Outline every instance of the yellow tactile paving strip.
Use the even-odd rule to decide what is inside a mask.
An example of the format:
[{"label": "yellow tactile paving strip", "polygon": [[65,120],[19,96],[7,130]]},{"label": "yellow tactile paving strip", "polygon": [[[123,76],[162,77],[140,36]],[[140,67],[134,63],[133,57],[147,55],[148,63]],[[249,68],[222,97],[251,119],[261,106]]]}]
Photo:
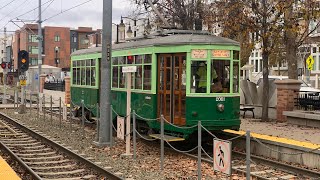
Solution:
[{"label": "yellow tactile paving strip", "polygon": [[[275,137],[273,136],[265,135],[251,132],[250,135],[253,137],[264,140],[267,140],[280,143],[287,144],[295,146],[307,148],[312,149],[320,148],[320,146],[319,144],[315,144],[307,142],[303,142],[291,139]],[[234,134],[243,135],[247,133],[243,131],[225,130],[223,131],[225,132]]]},{"label": "yellow tactile paving strip", "polygon": [[7,163],[0,155],[0,179],[3,180],[21,180],[21,179],[16,173]]}]

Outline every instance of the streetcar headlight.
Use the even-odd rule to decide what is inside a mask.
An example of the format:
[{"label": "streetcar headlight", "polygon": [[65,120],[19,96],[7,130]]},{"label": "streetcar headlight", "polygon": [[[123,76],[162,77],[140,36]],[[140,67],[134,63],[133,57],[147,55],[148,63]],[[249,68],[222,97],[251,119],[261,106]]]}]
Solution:
[{"label": "streetcar headlight", "polygon": [[224,105],[223,104],[219,104],[218,103],[217,108],[220,112],[223,112],[224,110]]}]

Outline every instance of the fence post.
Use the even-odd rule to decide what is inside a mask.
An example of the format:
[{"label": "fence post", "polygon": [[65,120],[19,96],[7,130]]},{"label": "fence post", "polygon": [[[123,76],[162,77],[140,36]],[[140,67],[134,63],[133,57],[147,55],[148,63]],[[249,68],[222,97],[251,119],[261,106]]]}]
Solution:
[{"label": "fence post", "polygon": [[163,163],[164,159],[164,117],[165,116],[161,115],[161,120],[160,118],[161,124],[161,136],[160,134],[161,138],[161,170],[165,169],[164,168],[164,161]]},{"label": "fence post", "polygon": [[110,142],[110,146],[114,145],[113,144],[113,107],[110,103],[110,138],[111,138]]},{"label": "fence post", "polygon": [[30,113],[31,115],[32,107],[32,95],[30,91],[30,100],[29,98],[30,106]]},{"label": "fence post", "polygon": [[50,119],[51,121],[51,125],[53,120],[52,116],[53,112],[52,103],[53,105],[52,94],[50,97],[50,110],[51,114],[50,112],[51,117]]},{"label": "fence post", "polygon": [[69,117],[70,115],[70,129],[72,129],[72,118],[73,114],[72,109],[72,101],[70,101],[70,109],[69,107],[70,112]]},{"label": "fence post", "polygon": [[40,96],[37,96],[37,110],[38,116],[37,114],[37,119],[39,119],[40,113],[40,105],[39,100],[40,102]]},{"label": "fence post", "polygon": [[16,112],[16,90],[14,88],[14,109]]},{"label": "fence post", "polygon": [[201,150],[202,152],[201,147],[202,147],[201,142],[202,141],[201,137],[202,133],[201,130],[202,130],[201,126],[201,122],[199,119],[198,124],[198,169],[197,167],[198,171],[198,180],[201,180],[202,179],[201,164]]},{"label": "fence post", "polygon": [[99,142],[100,134],[99,136],[99,132],[100,126],[99,128],[100,124],[99,111],[99,105],[97,102],[96,107],[96,117],[97,123],[96,134],[97,132],[96,138],[96,142]]},{"label": "fence post", "polygon": [[44,122],[45,121],[46,111],[46,104],[45,99],[46,101],[45,96],[45,94],[43,94],[43,108],[44,106],[43,115],[44,113],[43,118]]},{"label": "fence post", "polygon": [[62,125],[61,118],[61,105],[62,101],[61,103],[61,97],[59,97],[59,125],[61,130],[61,123]]},{"label": "fence post", "polygon": [[135,110],[133,110],[133,145],[134,159],[136,159],[136,117]]},{"label": "fence post", "polygon": [[250,131],[246,131],[246,180],[250,180]]},{"label": "fence post", "polygon": [[81,116],[82,121],[83,135],[84,133],[84,102],[85,101],[81,100],[81,110],[82,114],[81,112],[82,115]]}]

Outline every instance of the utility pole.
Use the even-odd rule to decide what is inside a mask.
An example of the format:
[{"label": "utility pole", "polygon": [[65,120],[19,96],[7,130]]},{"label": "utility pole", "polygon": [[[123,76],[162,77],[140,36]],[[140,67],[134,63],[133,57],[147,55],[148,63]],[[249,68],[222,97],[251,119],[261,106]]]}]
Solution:
[{"label": "utility pole", "polygon": [[111,45],[112,41],[112,0],[103,0],[103,15],[102,46],[102,57],[100,65],[100,69],[101,75],[100,73],[101,81],[100,79],[101,84],[100,89],[100,116],[99,137],[98,142],[96,142],[96,146],[112,146],[112,112],[110,100],[111,95],[111,53],[112,49]]},{"label": "utility pole", "polygon": [[[2,104],[7,104],[6,93],[6,81],[7,71],[7,67],[3,69],[3,80],[4,88],[3,95]],[[6,55],[7,51],[6,53],[6,46],[7,46],[6,44],[7,40],[6,27],[4,27],[4,47],[3,54],[4,54],[3,58],[3,62],[7,62]]]},{"label": "utility pole", "polygon": [[38,87],[39,97],[40,95],[40,82],[41,84],[40,79],[41,72],[42,58],[42,33],[41,22],[42,24],[41,15],[41,0],[39,0],[39,6],[38,10],[39,14],[38,27]]}]

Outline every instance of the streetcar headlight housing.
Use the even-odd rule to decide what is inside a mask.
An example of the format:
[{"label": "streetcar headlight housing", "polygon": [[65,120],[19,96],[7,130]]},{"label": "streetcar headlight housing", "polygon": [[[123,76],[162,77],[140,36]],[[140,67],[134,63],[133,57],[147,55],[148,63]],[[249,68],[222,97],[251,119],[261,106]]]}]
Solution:
[{"label": "streetcar headlight housing", "polygon": [[224,110],[224,104],[218,104],[217,107],[217,109],[221,112],[225,111]]}]

